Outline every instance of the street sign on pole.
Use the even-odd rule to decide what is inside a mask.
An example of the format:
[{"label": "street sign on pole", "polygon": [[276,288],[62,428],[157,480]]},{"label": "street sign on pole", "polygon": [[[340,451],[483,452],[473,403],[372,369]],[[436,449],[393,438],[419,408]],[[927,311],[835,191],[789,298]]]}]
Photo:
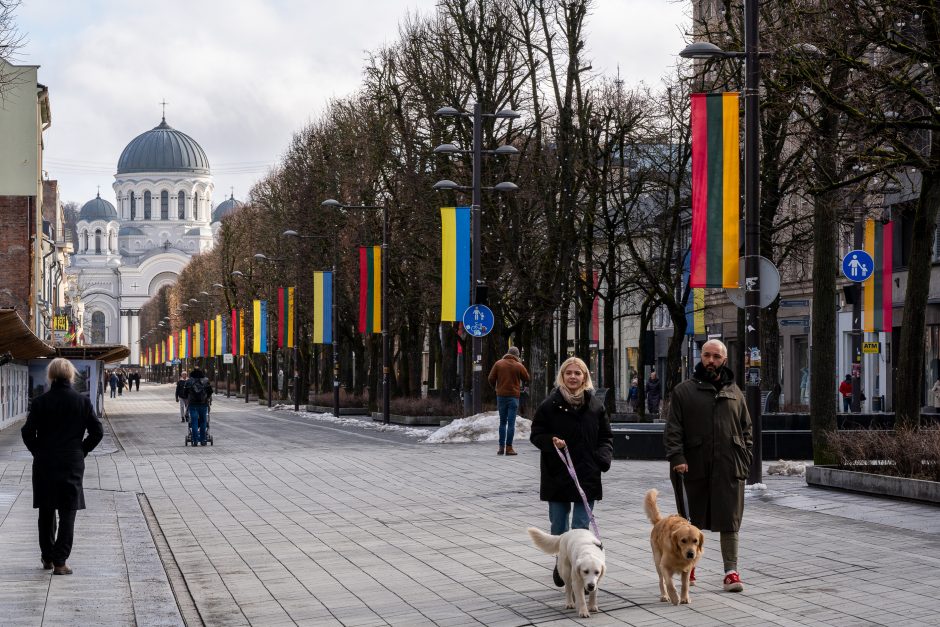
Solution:
[{"label": "street sign on pole", "polygon": [[494,325],[495,319],[493,312],[485,305],[474,304],[467,308],[462,317],[463,326],[467,333],[474,337],[484,337],[491,331]]},{"label": "street sign on pole", "polygon": [[[780,275],[775,265],[768,259],[764,257],[759,257],[759,282],[760,286],[759,301],[759,307],[764,308],[768,306],[777,298],[780,288]],[[741,288],[726,288],[726,292],[730,300],[739,308],[745,308],[745,290]],[[745,265],[743,256],[739,263],[739,285],[745,285]]]},{"label": "street sign on pole", "polygon": [[854,282],[862,282],[868,279],[872,274],[874,270],[874,262],[871,256],[865,250],[855,249],[846,254],[842,261],[842,271],[845,277]]}]

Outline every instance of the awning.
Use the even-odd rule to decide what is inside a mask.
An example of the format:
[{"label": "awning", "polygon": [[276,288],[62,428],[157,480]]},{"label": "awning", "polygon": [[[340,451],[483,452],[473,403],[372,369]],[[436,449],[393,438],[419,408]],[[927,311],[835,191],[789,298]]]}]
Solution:
[{"label": "awning", "polygon": [[108,363],[118,362],[126,358],[130,355],[130,350],[127,346],[121,345],[84,345],[82,346],[64,346],[56,347],[57,356],[73,360],[98,360]]},{"label": "awning", "polygon": [[0,309],[0,354],[11,353],[14,359],[24,360],[55,355],[55,348],[38,338],[13,309]]}]

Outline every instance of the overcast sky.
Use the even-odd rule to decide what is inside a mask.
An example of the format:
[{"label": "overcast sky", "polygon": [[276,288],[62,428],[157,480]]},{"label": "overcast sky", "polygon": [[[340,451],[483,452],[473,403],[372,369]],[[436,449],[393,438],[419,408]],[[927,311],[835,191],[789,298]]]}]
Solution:
[{"label": "overcast sky", "polygon": [[[397,39],[397,24],[408,12],[424,14],[434,10],[434,0],[84,0],[24,0],[17,12],[17,25],[26,39],[15,63],[40,65],[39,81],[49,87],[53,126],[45,132],[45,165],[49,178],[58,179],[61,199],[83,203],[94,197],[100,184],[102,197],[114,202],[112,187],[118,156],[131,139],[159,124],[165,98],[167,124],[192,136],[206,151],[214,177],[216,205],[234,189],[235,198],[244,199],[251,185],[281,157],[294,133],[318,115],[330,98],[347,95],[358,87],[366,52]],[[595,71],[615,75],[618,66],[627,86],[643,81],[654,86],[675,65],[690,3],[667,0],[596,0],[585,40]]]}]

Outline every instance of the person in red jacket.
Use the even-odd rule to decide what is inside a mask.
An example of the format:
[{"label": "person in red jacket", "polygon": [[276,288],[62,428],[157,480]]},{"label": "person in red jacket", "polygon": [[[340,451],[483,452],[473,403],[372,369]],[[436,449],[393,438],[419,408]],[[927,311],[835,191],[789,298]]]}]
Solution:
[{"label": "person in red jacket", "polygon": [[838,390],[842,396],[843,406],[843,412],[851,412],[851,400],[853,392],[852,378],[851,375],[846,375],[844,380],[840,384]]},{"label": "person in red jacket", "polygon": [[517,347],[511,346],[503,357],[494,364],[488,377],[489,383],[495,387],[497,396],[497,406],[500,418],[498,455],[517,455],[512,446],[515,428],[515,420],[519,405],[522,381],[529,382],[530,377],[528,372],[520,360],[520,353]]}]

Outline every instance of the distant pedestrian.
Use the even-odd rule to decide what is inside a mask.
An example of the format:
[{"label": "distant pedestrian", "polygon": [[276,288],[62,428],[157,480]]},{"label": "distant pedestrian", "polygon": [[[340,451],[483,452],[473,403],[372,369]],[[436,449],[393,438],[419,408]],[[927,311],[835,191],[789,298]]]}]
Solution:
[{"label": "distant pedestrian", "polygon": [[110,398],[115,398],[119,379],[116,373],[112,370],[109,378],[110,394]]},{"label": "distant pedestrian", "polygon": [[[606,409],[601,399],[595,395],[590,373],[585,363],[577,357],[570,357],[563,363],[556,377],[556,388],[538,408],[532,422],[530,440],[540,451],[540,499],[548,502],[551,533],[558,536],[572,528],[588,529],[590,520],[576,486],[558,452],[567,449],[590,508],[603,497],[601,475],[609,470],[612,458],[612,434]],[[558,587],[565,585],[555,567],[553,578]]]},{"label": "distant pedestrian", "polygon": [[[738,534],[744,509],[744,488],[752,458],[752,424],[743,394],[734,381],[734,373],[726,366],[727,348],[719,340],[709,340],[702,347],[701,362],[696,365],[693,376],[674,387],[664,434],[664,442],[679,511],[700,529],[720,532],[720,544],[725,573],[723,585],[725,591],[740,592],[744,587],[737,570],[738,550]],[[688,500],[688,512],[684,511],[683,491]],[[694,569],[690,578],[694,580]]]},{"label": "distant pedestrian", "polygon": [[838,390],[842,397],[843,412],[851,412],[851,401],[853,392],[852,377],[848,373],[840,384]]},{"label": "distant pedestrian", "polygon": [[512,345],[503,357],[494,364],[488,377],[488,381],[496,390],[498,411],[500,420],[499,425],[499,438],[498,455],[517,455],[512,446],[515,430],[515,421],[519,406],[522,383],[529,382],[530,378],[528,371],[521,362],[519,349]]},{"label": "distant pedestrian", "polygon": [[207,423],[209,406],[211,402],[213,391],[210,381],[202,370],[196,368],[190,374],[183,389],[187,401],[192,433],[192,443],[194,447],[198,445],[207,446]]},{"label": "distant pedestrian", "polygon": [[629,408],[631,412],[635,412],[637,407],[638,401],[638,379],[633,377],[630,387],[628,391],[628,395],[627,400]]},{"label": "distant pedestrian", "polygon": [[33,494],[33,507],[39,509],[38,524],[42,566],[56,575],[69,575],[73,570],[66,564],[72,548],[76,511],[85,508],[83,489],[84,457],[97,446],[103,436],[103,429],[88,397],[73,390],[71,386],[76,374],[74,366],[67,359],[55,358],[48,366],[47,375],[51,389],[33,400],[25,423],[21,430],[23,441],[33,456],[32,474]]},{"label": "distant pedestrian", "polygon": [[141,376],[139,371],[134,372],[134,377],[135,391],[139,391],[140,382],[141,380]]},{"label": "distant pedestrian", "polygon": [[645,386],[645,392],[648,409],[651,414],[658,414],[662,395],[661,383],[656,372],[652,371]]},{"label": "distant pedestrian", "polygon": [[188,379],[188,373],[181,371],[179,380],[176,385],[175,394],[175,399],[179,404],[181,422],[187,422],[189,418],[188,405],[188,401],[186,397],[185,388],[186,382]]},{"label": "distant pedestrian", "polygon": [[126,377],[123,371],[118,371],[118,396],[122,396],[124,388],[126,384]]}]

